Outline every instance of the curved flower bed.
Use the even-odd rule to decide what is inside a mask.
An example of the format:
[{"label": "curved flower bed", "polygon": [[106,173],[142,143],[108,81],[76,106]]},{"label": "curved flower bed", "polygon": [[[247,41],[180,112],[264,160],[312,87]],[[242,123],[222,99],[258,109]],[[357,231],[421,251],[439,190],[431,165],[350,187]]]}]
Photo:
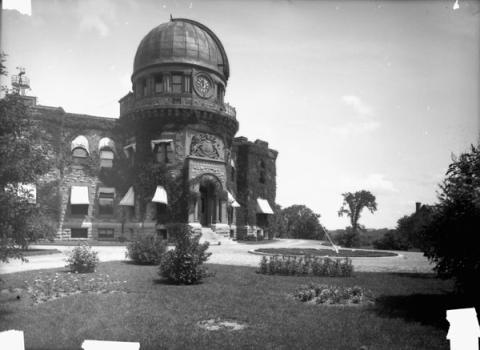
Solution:
[{"label": "curved flower bed", "polygon": [[270,255],[296,256],[300,256],[343,257],[389,257],[398,256],[398,254],[390,252],[383,251],[365,250],[361,250],[339,249],[338,255],[333,249],[300,248],[262,248],[254,250],[254,252]]}]

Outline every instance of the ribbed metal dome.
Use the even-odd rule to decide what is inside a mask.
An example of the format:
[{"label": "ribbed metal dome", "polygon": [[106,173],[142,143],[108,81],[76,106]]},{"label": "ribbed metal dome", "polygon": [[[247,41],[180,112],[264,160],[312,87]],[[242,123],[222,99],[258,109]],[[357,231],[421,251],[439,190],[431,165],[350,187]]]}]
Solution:
[{"label": "ribbed metal dome", "polygon": [[227,80],[229,76],[229,67],[228,60],[223,45],[214,33],[205,26],[192,20],[179,18],[160,25],[150,31],[143,39],[139,45],[135,56],[134,65],[134,75],[141,70],[145,68],[161,64],[184,63],[191,64],[207,68],[217,72]]}]

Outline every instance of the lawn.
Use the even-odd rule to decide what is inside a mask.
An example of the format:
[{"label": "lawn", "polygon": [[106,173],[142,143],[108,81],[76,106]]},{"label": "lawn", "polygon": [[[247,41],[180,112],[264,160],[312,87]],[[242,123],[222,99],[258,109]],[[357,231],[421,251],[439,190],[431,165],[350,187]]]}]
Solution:
[{"label": "lawn", "polygon": [[[138,266],[123,262],[100,263],[98,271],[87,275],[68,274],[62,269],[34,271],[3,275],[0,289],[10,287],[13,293],[0,293],[0,330],[19,329],[25,331],[26,349],[78,349],[84,339],[139,341],[142,349],[220,349],[237,348],[260,349],[358,349],[364,345],[371,349],[449,349],[445,338],[448,325],[445,319],[446,308],[467,307],[446,293],[452,289],[452,282],[438,280],[429,275],[412,274],[356,273],[354,277],[344,278],[272,276],[257,274],[254,268],[217,265],[207,266],[216,276],[208,278],[202,284],[190,286],[169,285],[160,280],[155,266]],[[371,291],[375,298],[375,304],[366,306],[333,306],[311,305],[294,300],[290,295],[298,286],[309,282],[349,286],[358,285]],[[58,294],[57,299],[46,301],[39,298],[33,299],[23,288],[38,289],[43,285],[45,290],[61,287],[63,292],[54,291],[50,295]],[[219,327],[207,330],[212,320],[233,321],[246,327],[235,330]],[[16,293],[22,297],[17,301]]]},{"label": "lawn", "polygon": [[338,254],[332,249],[301,248],[261,248],[256,250],[253,252],[257,252],[272,255],[282,255],[289,256],[306,255],[315,256],[344,257],[387,257],[398,256],[398,254],[390,252],[377,250],[363,250],[339,249]]}]

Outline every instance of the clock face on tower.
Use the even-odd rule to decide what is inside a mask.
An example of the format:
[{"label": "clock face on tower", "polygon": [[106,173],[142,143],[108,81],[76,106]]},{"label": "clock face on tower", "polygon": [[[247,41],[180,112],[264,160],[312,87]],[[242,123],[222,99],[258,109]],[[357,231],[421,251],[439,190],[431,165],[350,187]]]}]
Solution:
[{"label": "clock face on tower", "polygon": [[203,98],[207,98],[209,97],[212,90],[212,84],[209,78],[202,74],[201,75],[197,75],[195,78],[194,85],[196,91],[199,96]]}]

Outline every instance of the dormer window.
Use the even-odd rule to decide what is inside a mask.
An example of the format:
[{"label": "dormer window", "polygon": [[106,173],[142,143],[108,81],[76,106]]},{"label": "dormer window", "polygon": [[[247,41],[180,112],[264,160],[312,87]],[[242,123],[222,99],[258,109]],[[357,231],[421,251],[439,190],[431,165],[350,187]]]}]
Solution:
[{"label": "dormer window", "polygon": [[173,75],[172,76],[172,92],[175,93],[182,93],[183,91],[183,84],[182,79],[183,81],[183,76],[179,74],[175,74]]},{"label": "dormer window", "polygon": [[159,163],[168,164],[173,163],[174,159],[173,140],[167,139],[162,139],[158,140],[151,140],[151,144],[153,152],[155,155],[156,159]]},{"label": "dormer window", "polygon": [[156,75],[154,78],[154,87],[155,93],[163,93],[164,91],[164,83],[163,76],[161,75]]},{"label": "dormer window", "polygon": [[99,141],[100,161],[100,167],[105,168],[110,168],[113,166],[114,152],[113,152],[115,148],[114,142],[109,138],[103,138]]}]

